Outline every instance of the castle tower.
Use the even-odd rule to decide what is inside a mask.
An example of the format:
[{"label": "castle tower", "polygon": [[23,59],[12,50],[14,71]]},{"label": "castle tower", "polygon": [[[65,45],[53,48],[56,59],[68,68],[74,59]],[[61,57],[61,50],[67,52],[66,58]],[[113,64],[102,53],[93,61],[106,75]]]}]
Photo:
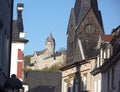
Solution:
[{"label": "castle tower", "polygon": [[50,56],[54,56],[55,50],[55,41],[52,35],[52,32],[49,36],[48,38],[47,36],[46,44],[45,45],[45,49],[49,51],[48,52],[52,55]]},{"label": "castle tower", "polygon": [[97,51],[95,49],[99,36],[99,35],[104,33],[103,25],[100,10],[99,12],[98,7],[97,0],[76,0],[74,8],[71,9],[70,19],[69,20],[67,34],[67,63],[80,61],[85,59],[90,58],[97,56]]}]

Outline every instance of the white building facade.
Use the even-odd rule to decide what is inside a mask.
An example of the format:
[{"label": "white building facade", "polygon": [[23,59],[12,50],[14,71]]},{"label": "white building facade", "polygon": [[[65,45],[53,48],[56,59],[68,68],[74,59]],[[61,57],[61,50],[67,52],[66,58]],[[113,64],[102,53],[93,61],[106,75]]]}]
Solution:
[{"label": "white building facade", "polygon": [[26,39],[25,38],[25,34],[23,26],[22,12],[24,5],[20,3],[18,3],[17,8],[18,15],[17,20],[13,20],[13,30],[12,41],[12,45],[11,49],[12,47],[11,52],[11,62],[10,75],[15,74],[17,77],[18,78],[22,80],[23,76],[23,67],[24,65],[23,60],[24,62],[23,58],[24,54],[23,55],[24,49],[25,44],[29,41]]}]

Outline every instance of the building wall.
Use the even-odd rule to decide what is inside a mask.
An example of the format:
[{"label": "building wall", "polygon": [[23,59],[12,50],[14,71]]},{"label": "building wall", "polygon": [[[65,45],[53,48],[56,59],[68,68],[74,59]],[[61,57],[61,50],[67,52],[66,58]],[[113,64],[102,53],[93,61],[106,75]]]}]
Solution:
[{"label": "building wall", "polygon": [[102,92],[119,92],[120,90],[120,71],[119,73],[120,69],[120,60],[118,60],[116,64],[112,65],[111,67],[107,69],[108,70],[102,73],[102,79],[103,77],[102,82]]},{"label": "building wall", "polygon": [[[75,75],[76,69],[76,67],[72,67],[72,68],[66,70],[62,72],[62,92],[68,92],[68,88],[71,87],[73,89],[73,80]],[[70,80],[71,78],[72,80],[72,81]],[[71,82],[70,83],[70,81],[71,81]]]},{"label": "building wall", "polygon": [[1,43],[0,50],[0,84],[2,87],[7,77],[9,77],[9,74],[10,70],[9,72],[10,66],[10,53],[11,47],[10,49],[11,45],[11,42],[10,44],[11,40],[11,31],[12,33],[11,29],[12,25],[11,26],[12,20],[12,12],[13,8],[12,4],[13,6],[13,1],[11,0],[1,0],[0,3],[0,12],[1,10],[0,17],[0,45]]},{"label": "building wall", "polygon": [[[18,78],[22,79],[21,72],[22,74],[22,69],[21,70],[19,69],[18,71],[18,68],[23,68],[22,66],[17,66],[20,65],[24,62],[23,61],[23,57],[22,54],[23,56],[24,47],[24,43],[20,43],[18,42],[14,43],[13,41],[12,45],[11,54],[11,64],[10,75],[15,74],[16,74]],[[19,53],[19,51],[20,51],[20,52]],[[13,67],[14,67],[14,68],[13,69]],[[21,63],[21,64],[20,64],[20,63]]]},{"label": "building wall", "polygon": [[120,58],[116,64],[115,73],[114,77],[115,75],[115,77],[114,80],[115,78],[114,82],[115,86],[114,84],[115,90],[112,92],[120,92]]},{"label": "building wall", "polygon": [[101,92],[101,87],[102,89],[101,85],[102,87],[101,82],[102,79],[101,78],[101,73],[99,73],[93,76],[93,80],[92,85],[93,83],[93,90],[92,88],[93,91],[91,92]]},{"label": "building wall", "polygon": [[[93,60],[90,60],[87,62],[81,65],[80,68],[79,73],[80,71],[80,81],[81,79],[80,87],[81,91],[86,91],[93,92],[93,85],[94,87],[93,82],[93,77],[90,72],[94,69],[95,65],[95,59],[91,59]],[[68,69],[65,69],[62,73],[62,92],[67,92],[69,91],[67,90],[72,90],[68,92],[74,92],[73,91],[73,84],[75,76],[76,71],[77,73],[76,66],[73,67]]]},{"label": "building wall", "polygon": [[[99,34],[102,34],[103,32],[103,30],[100,25],[95,15],[95,11],[94,13],[92,9],[90,9],[90,10],[87,14],[84,19],[81,23],[76,30],[76,35],[77,39],[76,37],[77,40],[75,41],[77,44],[78,39],[81,40],[82,47],[84,54],[83,52],[84,56],[84,58],[83,57],[82,60],[83,60],[85,58],[88,58],[97,56],[98,52],[97,54],[97,50],[95,50],[95,48],[97,44],[99,36]],[[74,58],[75,57],[74,61],[80,61],[81,59],[78,57],[80,57],[80,54],[82,57],[81,53],[79,53],[80,48],[76,46],[75,54]],[[95,30],[92,32],[89,30],[88,32],[87,29],[88,26],[91,26],[91,28],[93,27],[93,29],[90,30]]]}]

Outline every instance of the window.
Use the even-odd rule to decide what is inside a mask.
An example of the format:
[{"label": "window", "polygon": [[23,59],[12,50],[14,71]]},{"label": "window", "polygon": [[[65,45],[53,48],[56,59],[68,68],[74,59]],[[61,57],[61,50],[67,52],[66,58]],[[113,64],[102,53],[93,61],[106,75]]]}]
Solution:
[{"label": "window", "polygon": [[86,91],[87,83],[87,74],[86,72],[83,76],[83,91]]},{"label": "window", "polygon": [[98,82],[98,92],[101,92],[101,79],[99,77]]},{"label": "window", "polygon": [[106,50],[104,50],[104,60],[106,57]]},{"label": "window", "polygon": [[103,49],[101,49],[100,52],[100,65],[102,65],[103,57]]},{"label": "window", "polygon": [[111,45],[110,50],[110,57],[113,53],[113,47]]},{"label": "window", "polygon": [[70,78],[69,83],[69,92],[73,92],[73,78]]},{"label": "window", "polygon": [[97,82],[95,80],[94,85],[94,92],[98,91],[97,90]]},{"label": "window", "polygon": [[23,60],[23,53],[21,49],[18,49],[18,60]]},{"label": "window", "polygon": [[67,92],[67,80],[64,80],[64,83],[63,92]]},{"label": "window", "polygon": [[110,48],[108,48],[107,51],[107,58],[110,58]]},{"label": "window", "polygon": [[97,56],[97,67],[101,66],[100,65],[100,58],[101,57]]},{"label": "window", "polygon": [[75,84],[75,92],[78,92],[79,85],[77,84]]}]

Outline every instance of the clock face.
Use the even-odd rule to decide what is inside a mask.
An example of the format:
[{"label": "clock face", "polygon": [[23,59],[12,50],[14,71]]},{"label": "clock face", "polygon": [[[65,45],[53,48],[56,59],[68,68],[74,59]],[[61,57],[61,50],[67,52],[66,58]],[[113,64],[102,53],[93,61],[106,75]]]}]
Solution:
[{"label": "clock face", "polygon": [[95,29],[95,27],[94,26],[89,24],[89,25],[86,26],[85,31],[89,34],[90,34],[94,33]]}]

